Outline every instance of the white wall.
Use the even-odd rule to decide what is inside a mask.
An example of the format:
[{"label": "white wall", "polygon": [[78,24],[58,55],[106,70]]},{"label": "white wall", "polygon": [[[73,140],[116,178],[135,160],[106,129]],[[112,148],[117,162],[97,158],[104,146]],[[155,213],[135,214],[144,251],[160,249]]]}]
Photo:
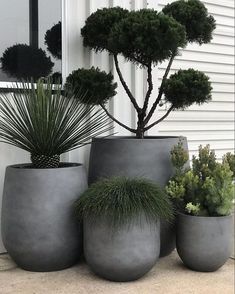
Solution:
[{"label": "white wall", "polygon": [[[205,3],[209,11],[217,19],[217,26],[212,43],[200,46],[190,44],[173,63],[172,72],[180,68],[187,68],[192,67],[203,71],[210,76],[213,87],[213,101],[200,107],[194,106],[184,112],[180,111],[173,113],[157,127],[151,130],[148,134],[173,135],[184,135],[188,137],[190,153],[195,153],[199,144],[210,143],[220,159],[222,154],[228,151],[233,151],[234,145],[234,34],[234,2],[230,0],[206,0]],[[98,66],[107,71],[113,70],[113,62],[106,53],[96,54],[83,48],[80,30],[89,15],[98,8],[110,6],[121,6],[130,9],[138,9],[144,7],[149,7],[161,10],[164,4],[171,2],[166,0],[135,0],[130,1],[124,0],[64,0],[63,7],[63,35],[64,39],[63,48],[63,74],[65,78],[72,70],[82,67]],[[120,64],[126,80],[139,103],[143,102],[143,97],[146,87],[145,77],[147,73],[120,59]],[[135,115],[129,101],[121,87],[119,86],[117,96],[109,103],[109,108],[117,118],[134,127],[136,122]],[[2,190],[5,166],[18,162],[23,162],[29,158],[25,153],[4,145],[0,144],[0,195]],[[70,161],[88,162],[88,148],[70,153],[67,157]],[[154,70],[156,82],[154,92],[155,94],[165,67],[165,62]],[[127,136],[127,131],[117,126],[116,131]],[[163,110],[159,110],[154,117],[162,115]],[[118,82],[115,71],[114,75]]]}]

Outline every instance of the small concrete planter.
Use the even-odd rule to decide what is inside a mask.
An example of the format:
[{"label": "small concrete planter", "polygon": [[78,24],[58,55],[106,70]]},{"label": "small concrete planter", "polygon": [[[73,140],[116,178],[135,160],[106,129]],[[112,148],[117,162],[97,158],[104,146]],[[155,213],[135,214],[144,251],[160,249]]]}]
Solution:
[{"label": "small concrete planter", "polygon": [[[184,149],[188,150],[187,141],[186,137],[160,136],[150,136],[143,139],[137,139],[134,137],[123,137],[113,136],[115,137],[101,138],[94,138],[92,142],[90,156],[90,160],[88,180],[90,184],[103,177],[121,176],[134,177],[143,177],[151,180],[163,187],[165,186],[167,182],[174,172],[170,159],[170,152],[174,145],[178,144],[180,137],[182,141]],[[160,256],[166,256],[170,254],[175,247],[175,231],[173,226],[163,223],[161,226],[161,245]]]},{"label": "small concrete planter", "polygon": [[51,271],[60,270],[71,266],[76,263],[81,253],[82,237],[80,231],[80,227],[74,215],[73,208],[74,203],[82,192],[87,188],[87,182],[85,169],[82,165],[70,163],[63,163],[60,168],[44,169],[37,169],[31,168],[31,165],[20,165],[8,166],[6,171],[3,198],[2,213],[2,235],[4,245],[12,259],[23,269],[33,271]]},{"label": "small concrete planter", "polygon": [[147,221],[145,217],[141,217],[141,219],[135,220],[129,225],[125,225],[117,229],[110,227],[106,220],[101,220],[92,221],[84,220],[84,252],[87,263],[96,274],[106,279],[114,281],[129,281],[138,279],[148,272],[155,264],[158,258],[160,250],[160,227],[159,223]]},{"label": "small concrete planter", "polygon": [[182,214],[178,214],[177,219],[176,242],[177,251],[184,264],[188,267],[193,270],[205,272],[210,272],[215,271],[224,265],[224,264],[230,256],[232,251],[232,240],[231,236],[233,228],[233,224],[232,215],[228,216],[214,217],[206,217],[194,216]]}]

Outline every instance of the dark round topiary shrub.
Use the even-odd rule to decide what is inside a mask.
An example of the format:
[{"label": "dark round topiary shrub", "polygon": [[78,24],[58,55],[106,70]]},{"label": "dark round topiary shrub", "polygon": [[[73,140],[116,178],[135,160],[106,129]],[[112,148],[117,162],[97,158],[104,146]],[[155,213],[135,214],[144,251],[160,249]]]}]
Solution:
[{"label": "dark round topiary shrub", "polygon": [[2,58],[0,59],[2,64],[2,70],[9,75],[15,77],[20,80],[25,80],[33,78],[35,80],[39,79],[40,77],[44,77],[50,74],[54,65],[50,58],[46,56],[46,52],[41,49],[35,48],[25,44],[18,44],[11,47],[7,48],[3,54]]},{"label": "dark round topiary shrub", "polygon": [[174,109],[183,109],[195,103],[200,105],[201,104],[207,102],[211,99],[211,93],[212,87],[208,77],[202,72],[192,69],[186,70],[180,70],[176,73],[170,76],[165,82],[164,87],[165,100],[173,105]]},{"label": "dark round topiary shrub", "polygon": [[[67,92],[73,91],[77,92],[77,89],[85,89],[87,94],[90,98],[89,103],[95,104],[104,104],[112,97],[116,95],[115,89],[117,88],[117,83],[113,83],[113,76],[110,72],[108,75],[105,71],[102,71],[98,68],[93,67],[90,69],[84,69],[84,68],[73,71],[67,78],[64,87]],[[85,99],[80,102],[84,103],[88,103]]]},{"label": "dark round topiary shrub", "polygon": [[182,26],[172,18],[151,9],[142,9],[138,11],[132,11],[122,20],[114,25],[109,36],[108,46],[111,48],[111,51],[119,53],[132,62],[136,62],[146,66],[152,63],[156,64],[168,58],[176,51],[178,47],[183,47],[186,43],[184,26]]},{"label": "dark round topiary shrub", "polygon": [[45,35],[45,45],[47,45],[47,49],[55,58],[60,59],[62,58],[62,37],[61,26],[61,22],[56,23],[51,29],[47,30],[47,31]]},{"label": "dark round topiary shrub", "polygon": [[91,185],[89,189],[83,193],[76,203],[76,213],[79,219],[87,218],[92,221],[98,218],[103,218],[108,219],[108,223],[112,226],[119,226],[123,224],[129,224],[135,218],[144,214],[147,219],[156,220],[161,218],[168,221],[173,219],[173,211],[171,202],[163,190],[154,183],[146,179],[138,178],[114,177],[107,179],[103,179]]},{"label": "dark round topiary shrub", "polygon": [[187,40],[190,42],[196,42],[200,44],[207,43],[211,41],[212,37],[212,33],[216,26],[214,16],[209,15],[207,10],[204,4],[198,0],[189,0],[187,1],[183,0],[179,0],[167,5],[163,9],[164,14],[169,15],[176,19],[180,23],[185,26],[186,31],[187,35]]},{"label": "dark round topiary shrub", "polygon": [[120,22],[128,14],[128,10],[124,9],[120,7],[114,7],[112,8],[107,8],[99,9],[88,17],[85,23],[85,26],[81,29],[81,33],[83,37],[83,43],[85,47],[89,47],[98,51],[109,50],[108,41],[110,31],[114,25],[114,24]]}]

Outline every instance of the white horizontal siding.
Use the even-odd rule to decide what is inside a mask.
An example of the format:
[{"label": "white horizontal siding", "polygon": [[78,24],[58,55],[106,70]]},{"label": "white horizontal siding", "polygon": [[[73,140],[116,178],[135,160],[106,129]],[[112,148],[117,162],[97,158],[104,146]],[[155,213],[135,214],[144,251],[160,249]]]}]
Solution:
[{"label": "white horizontal siding", "polygon": [[[213,39],[211,43],[200,46],[196,44],[189,44],[186,49],[181,51],[182,55],[177,57],[173,64],[171,73],[180,69],[186,69],[190,67],[203,71],[209,76],[212,83],[212,102],[199,106],[194,105],[187,110],[173,112],[159,127],[159,133],[163,135],[178,134],[187,136],[189,144],[190,154],[196,154],[198,144],[210,144],[211,148],[215,149],[218,158],[220,159],[225,152],[234,151],[234,52],[234,1],[223,1],[209,0],[204,2],[208,10],[215,18],[217,23],[217,27],[213,35]],[[159,83],[166,67],[166,62],[160,65]],[[159,3],[161,8],[170,1],[160,0]],[[164,110],[159,110],[158,115],[162,114]]]}]

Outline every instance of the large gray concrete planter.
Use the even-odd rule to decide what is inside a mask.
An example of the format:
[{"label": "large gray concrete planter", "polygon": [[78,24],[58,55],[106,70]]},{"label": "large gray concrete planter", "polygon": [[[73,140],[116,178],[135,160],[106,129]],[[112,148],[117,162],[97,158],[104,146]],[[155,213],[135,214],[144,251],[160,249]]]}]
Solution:
[{"label": "large gray concrete planter", "polygon": [[215,271],[224,265],[224,264],[230,256],[232,251],[232,242],[233,220],[232,215],[228,216],[214,217],[208,217],[192,216],[183,214],[179,214],[177,217],[176,245],[178,253],[184,264],[192,270],[207,272]]},{"label": "large gray concrete planter", "polygon": [[[89,184],[94,182],[103,177],[119,176],[138,177],[144,177],[153,181],[164,187],[174,172],[170,159],[170,152],[174,145],[178,143],[180,138],[182,139],[184,148],[188,151],[187,140],[185,137],[162,136],[148,137],[142,139],[138,139],[134,137],[123,137],[113,136],[115,137],[101,138],[94,138],[91,147],[88,180]],[[160,256],[165,256],[171,253],[175,246],[175,233],[174,226],[163,222],[161,232],[161,245]]]},{"label": "large gray concrete planter", "polygon": [[84,252],[87,263],[96,274],[106,279],[114,281],[129,281],[138,279],[148,272],[155,264],[158,258],[160,250],[160,227],[159,222],[153,221],[155,222],[147,221],[145,217],[141,217],[141,220],[137,219],[133,220],[132,224],[128,225],[124,225],[118,229],[110,226],[107,220],[84,221]]},{"label": "large gray concrete planter", "polygon": [[30,168],[30,165],[18,165],[8,166],[6,170],[2,208],[2,236],[4,245],[11,257],[21,268],[32,271],[52,271],[64,269],[76,263],[81,253],[82,240],[81,229],[75,218],[73,209],[75,201],[79,196],[87,187],[87,182],[85,169],[82,165],[69,163],[64,163],[60,168],[46,169],[36,169]]}]

